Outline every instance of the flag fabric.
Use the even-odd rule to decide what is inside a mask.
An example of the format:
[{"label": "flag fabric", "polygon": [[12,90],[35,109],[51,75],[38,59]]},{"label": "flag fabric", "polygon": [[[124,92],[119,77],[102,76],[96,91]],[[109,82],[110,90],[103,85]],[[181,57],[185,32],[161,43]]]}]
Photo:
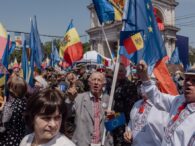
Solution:
[{"label": "flag fabric", "polygon": [[111,131],[112,131],[116,128],[122,125],[125,125],[126,122],[124,113],[120,113],[120,114],[114,117],[113,119],[109,120],[104,123],[105,124],[106,130]]},{"label": "flag fabric", "polygon": [[21,33],[15,32],[14,34],[16,46],[17,48],[21,48],[22,46],[22,40]]},{"label": "flag fabric", "polygon": [[4,68],[8,69],[9,61],[9,49],[10,39],[10,35],[8,35],[6,46],[6,49],[5,47],[4,52],[2,58],[2,64],[6,67]]},{"label": "flag fabric", "polygon": [[139,32],[135,34],[134,34],[128,38],[124,40],[124,41],[123,43],[126,50],[128,54],[134,53],[135,52],[141,49],[143,49],[144,45],[143,38],[140,32]]},{"label": "flag fabric", "polygon": [[107,0],[93,0],[93,3],[98,17],[100,24],[105,23],[103,22],[117,21],[121,21],[122,19],[122,15],[120,11],[113,5],[116,4],[116,3],[112,1],[112,3],[111,3]]},{"label": "flag fabric", "polygon": [[172,54],[169,61],[170,64],[180,64],[181,62],[179,56],[179,52],[177,46],[172,53]]},{"label": "flag fabric", "polygon": [[33,74],[34,70],[35,58],[35,45],[34,32],[34,28],[32,20],[31,21],[31,30],[30,35],[30,39],[29,43],[30,41],[30,46],[29,46],[31,50],[30,57],[30,65],[28,75],[27,82],[32,88],[34,85],[34,79],[33,81],[34,77]]},{"label": "flag fabric", "polygon": [[22,51],[22,66],[23,76],[24,80],[26,80],[27,82],[29,67],[27,55],[26,48],[26,40],[24,40]]},{"label": "flag fabric", "polygon": [[11,55],[15,49],[16,47],[16,43],[12,41],[11,44],[11,46],[9,50],[9,55]]},{"label": "flag fabric", "polygon": [[41,69],[41,64],[43,59],[43,55],[41,46],[41,42],[37,26],[36,16],[34,16],[34,26],[33,24],[34,28],[33,31],[34,29],[33,35],[34,33],[34,42],[35,40],[34,44],[35,50],[34,49],[35,53],[35,56],[34,57],[36,64],[39,69]]},{"label": "flag fabric", "polygon": [[6,47],[7,39],[7,32],[4,26],[0,23],[0,60],[2,58],[4,51]]},{"label": "flag fabric", "polygon": [[30,45],[30,34],[28,33],[24,33],[24,37],[26,42],[26,47],[28,48]]},{"label": "flag fabric", "polygon": [[189,37],[178,35],[176,35],[176,47],[178,48],[180,61],[181,61],[184,67],[185,72],[190,66],[189,61],[189,53],[188,55],[189,51]]},{"label": "flag fabric", "polygon": [[60,47],[60,49],[59,56],[64,59],[64,60],[70,64],[72,64],[72,63],[81,59],[82,59],[83,55],[83,47],[78,34],[77,31],[73,25],[72,20],[69,25],[65,35],[64,38],[64,39]]},{"label": "flag fabric", "polygon": [[120,55],[120,63],[121,63],[126,67],[130,65],[130,60],[125,57],[124,55]]},{"label": "flag fabric", "polygon": [[52,40],[52,50],[50,55],[51,61],[50,59],[50,64],[53,68],[55,65],[55,64],[59,63],[61,59],[60,59],[58,51],[56,47],[56,45],[55,47]]},{"label": "flag fabric", "polygon": [[153,72],[158,82],[156,83],[158,83],[158,87],[161,92],[166,93],[173,95],[177,95],[179,94],[177,90],[177,88],[171,76],[165,63],[166,59],[166,57],[162,58],[164,59],[158,61],[155,66]]},{"label": "flag fabric", "polygon": [[111,65],[111,60],[109,60],[105,58],[99,54],[97,56],[97,62],[98,64],[102,64],[107,67]]},{"label": "flag fabric", "polygon": [[120,54],[122,54],[135,63],[138,63],[142,58],[148,64],[149,68],[149,74],[151,74],[154,66],[158,60],[162,59],[166,54],[166,52],[162,36],[158,28],[155,17],[153,12],[153,8],[151,0],[127,0],[125,5],[123,18],[125,23],[124,24],[124,30],[121,32],[132,33],[141,32],[143,35],[144,47],[138,51],[135,52],[129,55],[125,48],[123,43],[124,39],[122,38],[124,33],[121,33],[120,44],[121,45],[120,50]]}]

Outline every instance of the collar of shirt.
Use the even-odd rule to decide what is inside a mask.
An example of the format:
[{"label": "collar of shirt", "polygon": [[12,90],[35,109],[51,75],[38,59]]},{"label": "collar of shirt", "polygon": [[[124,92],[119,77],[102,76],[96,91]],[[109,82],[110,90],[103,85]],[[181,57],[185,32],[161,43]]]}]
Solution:
[{"label": "collar of shirt", "polygon": [[[95,96],[90,92],[89,94],[90,98],[94,98]],[[102,93],[99,98],[98,96],[99,99],[102,99],[103,95]]]},{"label": "collar of shirt", "polygon": [[146,103],[147,103],[152,106],[153,105],[151,101],[148,99],[147,98]]},{"label": "collar of shirt", "polygon": [[191,112],[195,112],[195,103],[189,103],[188,105],[187,103],[187,107]]}]

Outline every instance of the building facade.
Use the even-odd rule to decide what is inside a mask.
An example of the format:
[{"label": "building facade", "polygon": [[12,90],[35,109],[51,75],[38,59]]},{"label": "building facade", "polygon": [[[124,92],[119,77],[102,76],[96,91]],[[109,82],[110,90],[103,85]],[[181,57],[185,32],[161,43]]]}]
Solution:
[{"label": "building facade", "polygon": [[[177,0],[152,0],[154,9],[154,13],[156,16],[156,18],[164,40],[167,53],[168,56],[170,57],[172,53],[175,48],[176,37],[176,33],[180,30],[175,25],[175,9],[178,4],[179,3],[175,1]],[[110,54],[107,47],[106,40],[97,16],[94,8],[93,4],[89,4],[88,8],[90,12],[91,25],[89,30],[87,30],[88,35],[89,33],[89,37],[91,48],[91,50],[95,50],[99,52],[103,55],[109,57],[110,57]],[[118,46],[120,32],[122,28],[122,22],[120,21],[116,21],[111,24],[105,24],[104,26],[104,30],[112,52],[116,53]]]}]

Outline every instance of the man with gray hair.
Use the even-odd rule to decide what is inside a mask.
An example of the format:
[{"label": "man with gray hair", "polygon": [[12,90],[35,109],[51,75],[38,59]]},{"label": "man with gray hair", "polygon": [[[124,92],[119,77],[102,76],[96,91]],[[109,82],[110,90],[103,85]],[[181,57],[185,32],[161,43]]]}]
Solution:
[{"label": "man with gray hair", "polygon": [[[75,99],[75,103],[74,104],[73,109],[75,112],[75,120],[76,128],[74,132],[72,140],[74,141],[77,146],[100,146],[103,134],[105,117],[105,112],[107,109],[108,104],[109,100],[109,96],[103,93],[103,88],[106,82],[105,76],[103,73],[99,72],[93,72],[90,76],[88,80],[89,88],[90,86],[90,91],[79,94],[78,95]],[[106,138],[105,146],[111,146],[112,144],[112,140],[110,136]]]}]

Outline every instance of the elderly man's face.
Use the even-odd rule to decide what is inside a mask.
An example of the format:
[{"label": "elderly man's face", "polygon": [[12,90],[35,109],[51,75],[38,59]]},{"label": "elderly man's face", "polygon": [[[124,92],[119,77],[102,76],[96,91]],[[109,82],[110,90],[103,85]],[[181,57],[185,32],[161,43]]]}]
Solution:
[{"label": "elderly man's face", "polygon": [[195,75],[187,75],[185,76],[184,87],[184,94],[187,101],[188,102],[195,102]]},{"label": "elderly man's face", "polygon": [[92,93],[94,94],[98,94],[102,92],[102,89],[104,85],[104,75],[101,73],[95,72],[97,73],[92,73],[91,77],[89,79],[89,85]]}]

